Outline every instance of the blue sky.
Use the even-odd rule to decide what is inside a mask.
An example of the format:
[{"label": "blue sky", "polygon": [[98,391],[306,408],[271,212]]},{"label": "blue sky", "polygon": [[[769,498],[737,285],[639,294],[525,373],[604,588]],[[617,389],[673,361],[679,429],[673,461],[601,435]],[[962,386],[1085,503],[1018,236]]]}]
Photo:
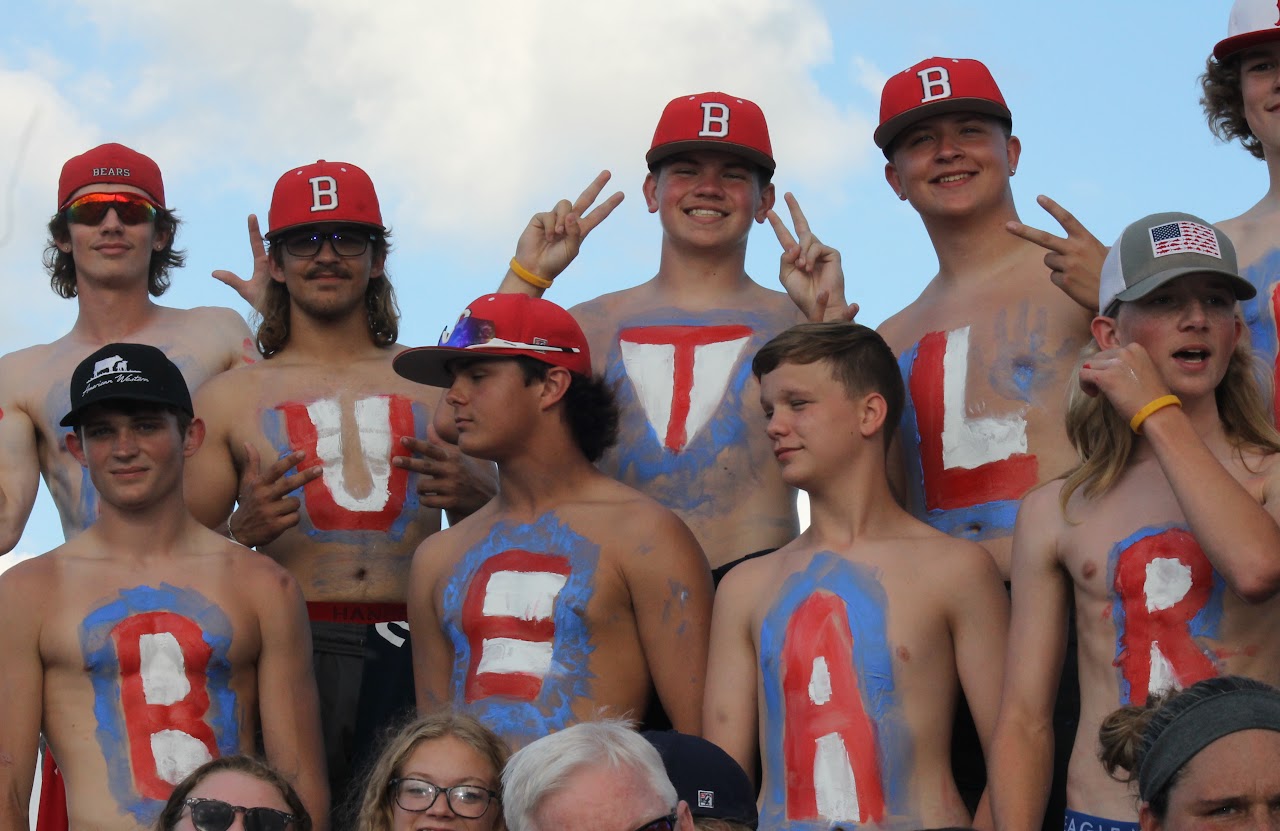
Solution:
[{"label": "blue sky", "polygon": [[[936,259],[916,214],[883,183],[883,158],[871,141],[883,79],[929,56],[975,57],[989,64],[1010,106],[1024,150],[1013,186],[1024,222],[1054,227],[1033,200],[1039,192],[1055,197],[1109,243],[1130,220],[1157,210],[1185,210],[1215,221],[1240,214],[1266,192],[1265,168],[1237,146],[1219,145],[1203,124],[1197,79],[1212,45],[1225,34],[1229,1],[1041,3],[848,0],[611,0],[599,3],[477,2],[224,0],[215,8],[153,0],[28,4],[0,33],[0,187],[0,275],[11,299],[0,305],[0,354],[60,336],[74,323],[75,303],[53,295],[40,261],[61,163],[105,141],[121,141],[153,156],[164,170],[168,202],[186,221],[178,240],[190,257],[162,302],[173,306],[224,305],[249,313],[238,297],[208,276],[214,268],[249,271],[245,215],[265,215],[274,181],[287,169],[321,158],[354,162],[372,174],[396,245],[388,266],[400,298],[404,344],[432,343],[468,301],[494,287],[530,214],[577,192],[605,167],[627,197],[548,296],[565,305],[641,282],[656,270],[660,232],[640,193],[646,151],[663,104],[681,94],[719,89],[759,102],[771,125],[779,191],[796,192],[817,234],[843,252],[849,298],[862,304],[861,322],[874,325],[913,299],[936,270]],[[41,552],[62,542],[56,515],[44,490],[17,551]],[[778,244],[764,225],[753,234],[747,270],[764,285],[776,285]]]}]

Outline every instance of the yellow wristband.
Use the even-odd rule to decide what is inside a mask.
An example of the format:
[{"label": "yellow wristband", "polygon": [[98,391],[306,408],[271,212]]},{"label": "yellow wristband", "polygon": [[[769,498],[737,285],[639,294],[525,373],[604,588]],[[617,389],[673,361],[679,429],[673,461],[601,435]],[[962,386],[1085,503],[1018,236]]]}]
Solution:
[{"label": "yellow wristband", "polygon": [[522,266],[514,256],[510,262],[510,269],[521,279],[527,283],[541,289],[549,289],[552,285],[554,280],[541,277],[531,272]]},{"label": "yellow wristband", "polygon": [[1156,398],[1140,409],[1132,418],[1130,422],[1130,427],[1135,434],[1141,434],[1141,426],[1152,414],[1168,406],[1176,406],[1181,407],[1181,401],[1177,396],[1170,394]]}]

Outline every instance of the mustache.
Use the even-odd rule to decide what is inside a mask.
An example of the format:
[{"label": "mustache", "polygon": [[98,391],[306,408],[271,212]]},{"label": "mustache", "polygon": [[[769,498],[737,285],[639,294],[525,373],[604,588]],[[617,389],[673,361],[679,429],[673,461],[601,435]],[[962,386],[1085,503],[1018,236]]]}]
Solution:
[{"label": "mustache", "polygon": [[350,270],[340,263],[329,265],[313,265],[308,268],[304,274],[305,278],[310,279],[321,276],[335,276],[350,280],[352,276]]}]

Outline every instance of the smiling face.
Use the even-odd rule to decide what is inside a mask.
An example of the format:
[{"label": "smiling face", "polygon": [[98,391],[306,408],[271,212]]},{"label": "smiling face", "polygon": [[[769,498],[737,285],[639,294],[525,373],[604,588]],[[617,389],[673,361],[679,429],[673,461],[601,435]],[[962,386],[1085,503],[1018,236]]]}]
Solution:
[{"label": "smiling face", "polygon": [[1259,729],[1236,732],[1214,741],[1185,765],[1171,789],[1166,814],[1163,820],[1156,820],[1145,804],[1139,812],[1143,831],[1191,831],[1197,829],[1230,829],[1234,831],[1272,831],[1280,826],[1280,732]]},{"label": "smiling face", "polygon": [[184,434],[179,428],[177,416],[171,410],[149,406],[114,408],[104,405],[94,405],[80,418],[80,427],[66,438],[68,450],[89,470],[90,477],[103,502],[121,509],[138,509],[146,507],[171,494],[180,494],[184,460],[198,449],[204,434],[203,422],[194,420]]},{"label": "smiling face", "polygon": [[[421,788],[422,783],[429,783],[445,790],[460,785],[475,786],[495,792],[500,790],[500,774],[481,753],[457,737],[451,735],[421,741],[409,755],[396,777],[415,780],[408,786]],[[430,807],[420,812],[408,811],[393,803],[392,831],[496,831],[503,828],[501,809],[496,800],[488,802],[484,814],[475,818],[461,817],[453,811],[445,794],[440,792]]]},{"label": "smiling face", "polygon": [[949,113],[923,119],[906,128],[895,138],[885,170],[886,179],[895,192],[923,215],[961,215],[1012,198],[1008,182],[1011,170],[1016,168],[1020,152],[1019,139],[1006,135],[1004,123],[992,117],[973,113]]},{"label": "smiling face", "polygon": [[697,248],[745,246],[752,222],[763,222],[774,201],[774,189],[772,183],[761,187],[756,165],[739,156],[721,151],[697,151],[675,155],[663,162],[657,173],[649,173],[645,180],[644,192],[649,212],[658,213],[667,240]]},{"label": "smiling face", "polygon": [[[71,222],[67,223],[67,238],[56,242],[58,249],[72,256],[75,263],[77,280],[93,284],[104,284],[113,288],[132,282],[146,284],[153,252],[164,250],[169,236],[157,232],[154,221],[128,225],[122,223],[116,210],[111,208],[97,226]],[[91,193],[133,193],[151,198],[144,190],[128,185],[103,183],[85,186],[72,194],[70,202]]]},{"label": "smiling face", "polygon": [[383,278],[385,254],[371,241],[359,255],[343,256],[338,253],[332,240],[326,238],[312,256],[297,256],[289,252],[288,238],[296,235],[325,234],[339,231],[354,237],[369,237],[367,227],[345,223],[320,223],[291,229],[272,241],[272,255],[269,260],[272,279],[286,286],[293,306],[305,314],[321,320],[339,320],[352,313],[364,314],[365,294],[370,280]]}]

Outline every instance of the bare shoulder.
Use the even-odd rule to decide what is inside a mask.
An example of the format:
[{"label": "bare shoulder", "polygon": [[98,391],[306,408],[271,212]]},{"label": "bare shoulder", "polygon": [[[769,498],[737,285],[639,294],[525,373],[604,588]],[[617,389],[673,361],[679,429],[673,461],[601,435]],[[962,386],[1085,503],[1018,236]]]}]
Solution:
[{"label": "bare shoulder", "polygon": [[45,554],[21,560],[0,573],[0,606],[8,620],[27,619],[27,615],[21,613],[23,609],[38,612],[43,610],[56,588],[58,571],[58,565],[64,545]]},{"label": "bare shoulder", "polygon": [[301,592],[299,585],[290,572],[273,559],[254,550],[230,541],[209,530],[208,534],[215,538],[211,544],[221,547],[218,553],[226,558],[227,565],[245,591],[252,591],[268,598],[279,599],[283,593]]},{"label": "bare shoulder", "polygon": [[30,346],[0,356],[0,390],[9,401],[26,397],[33,383],[41,381],[48,382],[48,368],[56,359],[58,352],[56,343]]}]

